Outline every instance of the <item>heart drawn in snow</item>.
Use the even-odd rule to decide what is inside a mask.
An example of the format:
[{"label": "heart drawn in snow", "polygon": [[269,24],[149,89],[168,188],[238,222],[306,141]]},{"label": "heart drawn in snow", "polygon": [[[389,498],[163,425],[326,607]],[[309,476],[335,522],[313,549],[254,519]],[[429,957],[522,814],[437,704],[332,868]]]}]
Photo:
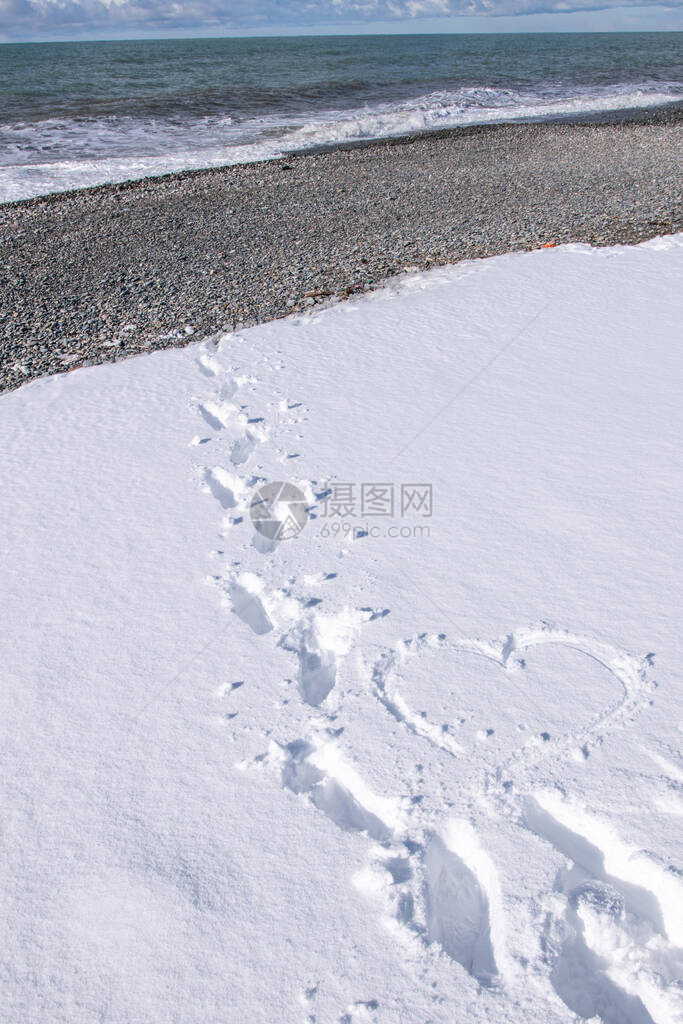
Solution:
[{"label": "heart drawn in snow", "polygon": [[386,709],[407,730],[457,758],[468,752],[463,743],[471,733],[478,743],[493,739],[502,722],[509,735],[495,737],[495,744],[510,747],[510,756],[519,757],[519,733],[526,731],[528,738],[521,755],[534,761],[558,752],[558,748],[587,750],[597,737],[614,724],[624,720],[639,706],[655,685],[647,676],[653,657],[639,658],[602,641],[545,625],[519,629],[494,643],[467,638],[422,635],[383,653],[373,670],[374,693]]}]

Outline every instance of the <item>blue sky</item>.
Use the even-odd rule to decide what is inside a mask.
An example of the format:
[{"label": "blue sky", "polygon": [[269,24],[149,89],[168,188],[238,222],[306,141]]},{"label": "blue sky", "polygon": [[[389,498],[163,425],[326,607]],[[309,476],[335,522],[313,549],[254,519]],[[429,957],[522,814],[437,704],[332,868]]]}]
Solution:
[{"label": "blue sky", "polygon": [[592,0],[314,0],[128,0],[0,0],[0,41],[95,38],[127,38],[217,35],[257,35],[382,32],[469,32],[683,30],[683,0],[663,4],[659,2]]}]

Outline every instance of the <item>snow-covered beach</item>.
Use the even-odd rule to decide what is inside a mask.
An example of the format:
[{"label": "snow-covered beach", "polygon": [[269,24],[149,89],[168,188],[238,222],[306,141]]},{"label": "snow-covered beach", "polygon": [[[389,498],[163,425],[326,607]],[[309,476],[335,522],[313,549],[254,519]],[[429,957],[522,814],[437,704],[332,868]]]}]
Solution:
[{"label": "snow-covered beach", "polygon": [[[34,381],[1,397],[4,633],[2,715],[5,731],[2,884],[6,904],[2,1004],[12,1021],[353,1022],[567,1022],[586,1019],[612,1024],[673,1024],[681,1018],[683,924],[681,866],[681,431],[681,234],[626,247],[561,246],[404,275],[381,291],[193,345]],[[253,494],[279,480],[301,490],[311,515],[296,536],[272,544],[250,521]],[[278,522],[297,504],[281,500],[272,510]]]},{"label": "snow-covered beach", "polygon": [[187,342],[223,330],[266,321],[376,287],[409,267],[421,268],[571,241],[599,245],[630,244],[683,230],[680,161],[683,105],[657,110],[602,115],[598,121],[486,125],[293,155],[288,158],[147,179],[0,205],[0,392],[45,374]]}]

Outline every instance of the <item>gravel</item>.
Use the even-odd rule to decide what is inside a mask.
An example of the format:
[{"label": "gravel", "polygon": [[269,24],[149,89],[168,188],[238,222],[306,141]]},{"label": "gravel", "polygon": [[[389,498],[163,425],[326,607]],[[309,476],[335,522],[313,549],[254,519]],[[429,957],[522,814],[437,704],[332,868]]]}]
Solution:
[{"label": "gravel", "polygon": [[556,243],[585,242],[595,245],[630,244],[683,229],[681,190],[681,126],[682,104],[659,111],[588,121],[480,126],[291,155],[276,161],[177,174],[0,205],[0,391],[40,376],[187,342],[223,329],[250,325],[379,286],[384,279],[407,270]]}]

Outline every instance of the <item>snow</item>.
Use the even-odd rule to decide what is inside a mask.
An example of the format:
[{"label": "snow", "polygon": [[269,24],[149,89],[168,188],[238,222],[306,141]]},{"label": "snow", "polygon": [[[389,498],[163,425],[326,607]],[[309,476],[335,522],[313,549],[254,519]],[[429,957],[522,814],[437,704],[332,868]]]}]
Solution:
[{"label": "snow", "polygon": [[[413,274],[375,294],[210,341],[34,382],[0,399],[3,451],[3,892],[5,897],[2,1002],[8,1021],[353,1022],[672,1022],[682,1019],[681,715],[681,292],[683,235],[629,248],[562,247]],[[297,536],[280,541],[254,529],[248,511],[253,494],[274,480],[290,483],[306,495],[311,515]],[[297,510],[294,490],[274,490],[277,520]],[[385,505],[394,483],[394,516],[364,514]]]}]

